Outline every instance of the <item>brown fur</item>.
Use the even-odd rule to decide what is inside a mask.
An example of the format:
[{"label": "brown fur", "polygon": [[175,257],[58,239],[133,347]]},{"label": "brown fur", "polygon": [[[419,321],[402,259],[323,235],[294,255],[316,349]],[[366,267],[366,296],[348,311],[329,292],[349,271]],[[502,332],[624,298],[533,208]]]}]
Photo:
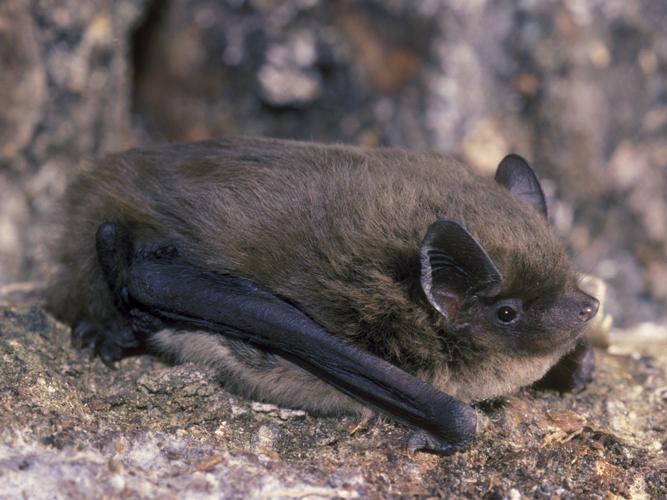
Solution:
[{"label": "brown fur", "polygon": [[[127,227],[139,242],[172,237],[185,254],[216,270],[233,272],[253,280],[297,306],[333,334],[393,362],[453,396],[469,401],[505,394],[542,376],[571,346],[577,326],[560,312],[537,318],[534,325],[553,346],[533,352],[522,351],[521,340],[502,338],[479,318],[481,306],[470,306],[450,325],[424,299],[419,286],[419,245],[429,224],[443,216],[462,224],[490,255],[504,277],[501,297],[519,297],[545,311],[564,297],[576,293],[576,281],[559,242],[551,235],[543,216],[490,179],[479,177],[455,159],[445,155],[260,139],[234,139],[135,150],[108,157],[77,177],[69,190],[65,206],[66,222],[57,257],[62,267],[52,286],[52,309],[67,322],[85,321],[106,325],[116,316],[95,258],[94,233],[102,222],[115,222]],[[227,383],[252,397],[329,412],[346,410],[359,411],[360,406],[285,360],[226,339],[205,334],[162,332],[153,339],[153,347],[182,360],[201,360],[218,366]]]}]

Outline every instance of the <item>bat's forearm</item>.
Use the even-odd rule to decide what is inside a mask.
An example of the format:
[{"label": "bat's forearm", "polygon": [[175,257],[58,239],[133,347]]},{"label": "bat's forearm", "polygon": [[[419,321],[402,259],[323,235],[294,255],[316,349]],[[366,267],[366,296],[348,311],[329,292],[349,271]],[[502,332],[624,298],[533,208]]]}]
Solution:
[{"label": "bat's forearm", "polygon": [[261,348],[280,354],[354,398],[405,424],[422,432],[421,441],[413,441],[414,447],[434,448],[442,452],[458,449],[464,446],[474,437],[476,416],[472,408],[423,382],[385,361],[350,345],[326,332],[298,309],[245,279],[230,275],[216,274],[176,258],[135,260],[129,268],[127,286],[129,295],[136,305],[170,325],[187,329],[202,329],[245,340]]}]

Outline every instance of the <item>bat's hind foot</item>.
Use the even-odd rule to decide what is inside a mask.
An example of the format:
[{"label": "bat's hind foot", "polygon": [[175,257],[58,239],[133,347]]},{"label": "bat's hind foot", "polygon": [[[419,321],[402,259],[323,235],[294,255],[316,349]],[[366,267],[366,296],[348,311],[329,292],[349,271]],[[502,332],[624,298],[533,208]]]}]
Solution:
[{"label": "bat's hind foot", "polygon": [[102,361],[108,366],[112,367],[115,362],[130,355],[137,354],[142,350],[142,344],[128,325],[116,324],[109,326],[96,325],[85,321],[81,321],[74,326],[72,330],[72,344],[77,348],[89,353],[91,357],[99,356]]},{"label": "bat's hind foot", "polygon": [[159,330],[158,320],[149,314],[138,310],[129,297],[127,287],[127,274],[132,263],[138,261],[171,259],[179,255],[176,247],[168,243],[137,245],[133,241],[128,231],[120,225],[113,223],[105,223],[99,226],[96,235],[96,247],[98,262],[104,278],[112,295],[113,305],[120,318],[108,324],[99,324],[92,321],[81,321],[75,325],[72,331],[72,342],[74,346],[90,353],[92,357],[99,356],[105,364],[111,366],[124,357],[141,353],[145,350],[145,340],[149,334]]},{"label": "bat's hind foot", "polygon": [[135,308],[130,311],[130,322],[132,330],[134,331],[136,335],[141,335],[146,337],[162,329],[166,328],[166,325],[158,318],[149,313]]}]

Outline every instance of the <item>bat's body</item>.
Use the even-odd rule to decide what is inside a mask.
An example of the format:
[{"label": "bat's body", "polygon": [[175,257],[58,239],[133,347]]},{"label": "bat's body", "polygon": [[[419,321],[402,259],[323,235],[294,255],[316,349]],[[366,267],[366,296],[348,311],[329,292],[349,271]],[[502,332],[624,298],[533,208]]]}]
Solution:
[{"label": "bat's body", "polygon": [[[63,267],[53,287],[52,307],[60,317],[76,326],[75,336],[84,343],[93,343],[102,356],[111,361],[144,344],[179,360],[201,361],[216,367],[227,385],[251,397],[325,413],[360,412],[369,404],[414,427],[425,428],[412,409],[396,409],[389,390],[388,403],[370,397],[380,386],[402,376],[379,357],[432,385],[442,393],[421,384],[425,401],[441,393],[444,411],[467,416],[465,403],[501,395],[540,379],[561,357],[573,349],[585,322],[596,313],[596,301],[579,291],[561,245],[548,231],[543,195],[528,166],[512,157],[494,179],[481,178],[457,161],[447,156],[254,139],[238,139],[131,151],[105,159],[78,177],[69,191],[66,209],[67,222],[58,257]],[[328,364],[299,344],[313,332],[313,347],[322,339],[332,362],[361,353],[356,366],[369,367],[369,388],[360,390]],[[132,309],[147,312],[156,321],[151,328],[139,328],[129,315]],[[406,373],[406,389],[418,382]]]}]

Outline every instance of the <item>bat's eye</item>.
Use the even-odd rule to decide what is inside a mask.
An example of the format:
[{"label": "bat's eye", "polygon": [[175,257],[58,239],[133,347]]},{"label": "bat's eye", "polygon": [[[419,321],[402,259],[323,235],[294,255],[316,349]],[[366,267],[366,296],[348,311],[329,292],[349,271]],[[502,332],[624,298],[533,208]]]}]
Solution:
[{"label": "bat's eye", "polygon": [[521,300],[517,298],[507,298],[496,302],[486,309],[489,320],[493,322],[497,326],[503,328],[516,324],[522,317],[524,312],[523,308],[523,304]]},{"label": "bat's eye", "polygon": [[514,308],[507,305],[503,305],[497,309],[496,314],[499,321],[506,324],[512,323],[517,317],[518,313]]}]

